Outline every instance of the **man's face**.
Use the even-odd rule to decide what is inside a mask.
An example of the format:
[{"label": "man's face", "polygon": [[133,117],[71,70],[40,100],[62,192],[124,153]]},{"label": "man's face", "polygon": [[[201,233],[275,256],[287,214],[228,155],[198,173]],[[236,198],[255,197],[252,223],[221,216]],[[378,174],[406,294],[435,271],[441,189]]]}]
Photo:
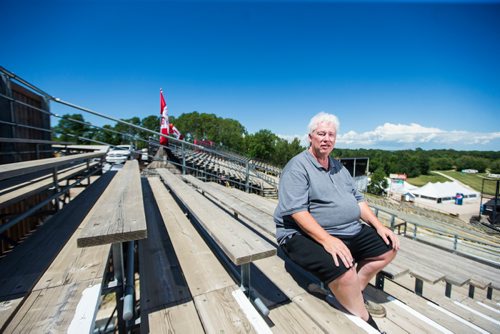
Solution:
[{"label": "man's face", "polygon": [[318,126],[309,136],[310,141],[312,150],[318,155],[329,155],[332,151],[334,147],[336,139],[336,132],[333,124],[329,123],[321,122]]}]

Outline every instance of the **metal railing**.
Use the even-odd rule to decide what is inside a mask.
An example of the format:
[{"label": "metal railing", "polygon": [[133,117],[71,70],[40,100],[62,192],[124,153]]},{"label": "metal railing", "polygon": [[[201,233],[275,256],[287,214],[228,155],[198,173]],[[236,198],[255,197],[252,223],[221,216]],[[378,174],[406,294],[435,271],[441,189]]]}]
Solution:
[{"label": "metal railing", "polygon": [[[384,210],[378,207],[370,206],[377,217],[382,220],[380,217],[381,212],[390,217],[387,220],[391,229],[399,231],[397,233],[413,239],[460,255],[500,269],[500,263],[492,258],[500,258],[500,246],[497,244],[489,243],[475,238],[469,237],[434,227],[400,218],[396,214]],[[475,255],[470,252],[473,252],[482,255]]]},{"label": "metal railing", "polygon": [[[117,118],[65,101],[50,94],[4,68],[0,66],[0,72],[7,76],[10,80],[14,80],[35,92],[43,96],[46,100],[108,120],[125,125],[133,129],[159,137],[161,136],[167,138],[169,144],[168,148],[176,150],[181,149],[183,157],[193,150],[202,151],[231,162],[234,170],[245,174],[245,190],[250,191],[249,179],[258,179],[268,184],[272,187],[276,189],[277,185],[275,181],[262,173],[258,173],[254,165],[250,163],[250,159],[236,156],[230,153],[187,142],[176,138],[167,136],[163,134]],[[94,125],[89,122],[83,122],[70,118],[66,118],[67,120],[117,134],[137,140],[142,141],[154,146],[160,146],[159,141],[153,141],[150,139],[144,139],[137,135],[104,128]],[[0,97],[4,98],[14,103],[18,103],[31,108],[58,118],[62,118],[62,116],[40,108],[37,108],[9,96],[0,93]],[[72,136],[81,140],[112,146],[112,144],[80,136]],[[186,170],[184,161],[181,166],[184,174]],[[173,161],[168,161],[174,163]]]}]

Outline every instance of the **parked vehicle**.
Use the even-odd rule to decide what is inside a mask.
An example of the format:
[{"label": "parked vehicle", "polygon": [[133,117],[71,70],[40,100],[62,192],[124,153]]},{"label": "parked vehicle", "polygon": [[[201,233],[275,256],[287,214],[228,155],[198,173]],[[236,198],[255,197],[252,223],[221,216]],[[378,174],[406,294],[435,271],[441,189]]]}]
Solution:
[{"label": "parked vehicle", "polygon": [[117,145],[107,153],[106,158],[106,162],[114,164],[121,164],[125,163],[126,160],[138,158],[138,154],[134,146],[135,145]]}]

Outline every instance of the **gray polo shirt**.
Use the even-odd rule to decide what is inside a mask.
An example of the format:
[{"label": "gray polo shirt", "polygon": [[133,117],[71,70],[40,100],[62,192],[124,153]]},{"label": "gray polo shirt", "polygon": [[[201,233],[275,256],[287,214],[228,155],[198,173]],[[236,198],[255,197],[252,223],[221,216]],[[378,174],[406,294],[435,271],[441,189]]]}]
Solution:
[{"label": "gray polo shirt", "polygon": [[303,233],[291,216],[294,212],[309,211],[318,223],[331,235],[354,235],[361,230],[359,202],[364,200],[363,195],[357,191],[354,180],[344,166],[338,161],[330,157],[329,170],[324,169],[312,154],[307,150],[302,152],[290,160],[285,167],[280,178],[279,189],[279,202],[274,214],[274,220],[276,224],[276,236],[279,244],[284,243],[288,238],[297,233]]}]

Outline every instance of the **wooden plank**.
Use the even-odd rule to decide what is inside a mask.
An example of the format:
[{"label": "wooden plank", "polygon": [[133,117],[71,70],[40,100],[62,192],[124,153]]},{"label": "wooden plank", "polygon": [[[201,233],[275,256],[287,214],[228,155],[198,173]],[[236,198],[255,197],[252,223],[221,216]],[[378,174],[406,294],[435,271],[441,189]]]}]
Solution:
[{"label": "wooden plank", "polygon": [[85,289],[101,283],[101,280],[93,280],[67,284],[51,288],[39,290],[32,292],[11,321],[5,329],[4,333],[61,333],[66,332],[73,319],[79,302]]},{"label": "wooden plank", "polygon": [[162,183],[158,178],[148,178],[155,199],[174,248],[178,259],[192,295],[195,296],[234,285],[234,282],[195,229]]},{"label": "wooden plank", "polygon": [[43,274],[48,268],[89,213],[92,207],[114,176],[114,173],[110,172],[103,175],[83,192],[37,229],[35,233],[0,260],[0,297],[4,300],[26,295],[35,285]]},{"label": "wooden plank", "polygon": [[290,299],[292,299],[297,296],[305,293],[305,291],[291,276],[284,268],[284,261],[277,256],[273,256],[265,259],[261,259],[254,262],[254,265],[261,271]]},{"label": "wooden plank", "polygon": [[237,302],[232,295],[232,291],[239,289],[236,285],[229,287],[220,289],[194,297],[194,302],[204,328],[207,333],[256,333],[254,329],[239,306]]},{"label": "wooden plank", "polygon": [[407,264],[401,262],[393,261],[381,270],[392,279],[394,279],[410,272],[410,270]]},{"label": "wooden plank", "polygon": [[22,303],[24,299],[24,295],[23,297],[13,298],[14,299],[2,297],[0,299],[0,331],[1,333],[4,329],[5,324],[6,325],[10,318],[18,309]]},{"label": "wooden plank", "polygon": [[301,309],[327,332],[340,333],[367,333],[362,329],[346,317],[344,313],[332,307],[325,301],[307,293],[305,293],[293,298],[293,302],[300,306]]},{"label": "wooden plank", "polygon": [[119,172],[116,178],[101,197],[96,205],[98,209],[93,214],[81,232],[77,242],[79,247],[86,247],[105,244],[116,243],[143,239],[147,237],[146,221],[142,195],[140,174],[137,160],[129,160]]},{"label": "wooden plank", "polygon": [[403,303],[396,299],[392,298],[383,291],[375,289],[367,289],[367,293],[369,292],[370,299],[380,304],[386,308],[387,314],[386,318],[390,320],[400,327],[411,333],[436,333],[440,331],[435,327],[440,325],[432,321],[426,321],[420,317],[420,313],[414,310],[402,307]]},{"label": "wooden plank", "polygon": [[150,333],[177,333],[181,334],[190,333],[203,333],[204,331],[193,302],[189,301],[184,303],[156,311],[149,314],[149,329]]},{"label": "wooden plank", "polygon": [[205,230],[214,240],[234,264],[238,265],[250,262],[276,254],[276,248],[260,237],[227,215],[222,209],[218,208],[207,199],[182,181],[167,170],[162,168],[157,170],[163,180],[175,193],[184,204],[188,208]]},{"label": "wooden plank", "polygon": [[[495,325],[491,322],[471,312],[466,309],[462,308],[455,304],[455,300],[449,298],[444,296],[441,289],[441,291],[427,291],[428,293],[424,297],[429,299],[443,309],[483,329],[492,333],[496,332],[494,331]],[[394,282],[390,282],[388,286],[392,294],[392,289],[398,289],[399,286],[401,290],[405,287],[400,287],[399,283]],[[440,312],[440,311],[434,308],[434,312]],[[435,288],[433,287],[427,290],[432,290]],[[452,291],[452,298],[454,293]],[[468,327],[463,326],[464,329]],[[474,332],[472,329],[470,332]],[[459,332],[464,332],[463,330]]]},{"label": "wooden plank", "polygon": [[437,268],[445,274],[445,280],[452,284],[460,286],[470,282],[483,289],[490,284],[498,284],[500,274],[500,270],[443,250],[438,248],[405,238],[400,238],[401,246],[400,254],[410,254],[418,263],[426,265],[433,268]]},{"label": "wooden plank", "polygon": [[139,258],[141,317],[141,332],[154,332],[152,328],[163,325],[150,322],[151,316],[154,312],[169,308],[171,306],[181,304],[191,300],[191,296],[185,279],[180,266],[179,262],[175,256],[175,252],[173,246],[165,228],[161,215],[154,199],[153,194],[146,180],[143,180],[143,189],[145,209],[149,234],[148,238],[138,241]]},{"label": "wooden plank", "polygon": [[323,300],[317,298],[305,291],[285,269],[285,265],[283,260],[277,256],[267,258],[253,262],[272,282],[307,314],[321,328],[327,332],[341,332],[364,333],[364,331],[347,318],[342,312],[332,307]]},{"label": "wooden plank", "polygon": [[[400,251],[396,258],[400,261],[408,266],[410,270],[410,274],[415,277],[431,284],[434,284],[439,281],[444,279],[445,274],[417,261],[413,256],[410,256]],[[400,263],[399,261],[395,263]]]},{"label": "wooden plank", "polygon": [[276,228],[275,222],[273,220],[272,216],[269,215],[244,202],[237,198],[220,191],[219,187],[212,187],[209,183],[205,183],[191,176],[183,176],[183,178],[200,190],[211,197],[239,216],[244,218],[253,225],[256,225],[260,230],[265,232],[267,236],[275,240]]},{"label": "wooden plank", "polygon": [[72,155],[61,157],[50,158],[26,161],[7,164],[0,165],[0,180],[9,178],[42,170],[48,169],[67,164],[71,162],[86,160],[94,158],[99,158],[105,155],[105,152],[91,152],[93,153],[88,153]]},{"label": "wooden plank", "polygon": [[327,333],[328,331],[324,330],[317,324],[295,303],[286,303],[288,304],[281,305],[270,310],[269,318],[270,318],[274,325],[272,328],[273,333],[277,334],[281,333],[285,334],[292,333]]},{"label": "wooden plank", "polygon": [[[443,312],[436,311],[436,309],[427,304],[427,300],[413,293],[408,290],[398,286],[389,281],[384,286],[384,291],[389,294],[400,300],[410,307],[455,333],[462,332],[466,328],[463,323],[457,320]],[[367,293],[373,292],[373,288],[367,287]]]}]

